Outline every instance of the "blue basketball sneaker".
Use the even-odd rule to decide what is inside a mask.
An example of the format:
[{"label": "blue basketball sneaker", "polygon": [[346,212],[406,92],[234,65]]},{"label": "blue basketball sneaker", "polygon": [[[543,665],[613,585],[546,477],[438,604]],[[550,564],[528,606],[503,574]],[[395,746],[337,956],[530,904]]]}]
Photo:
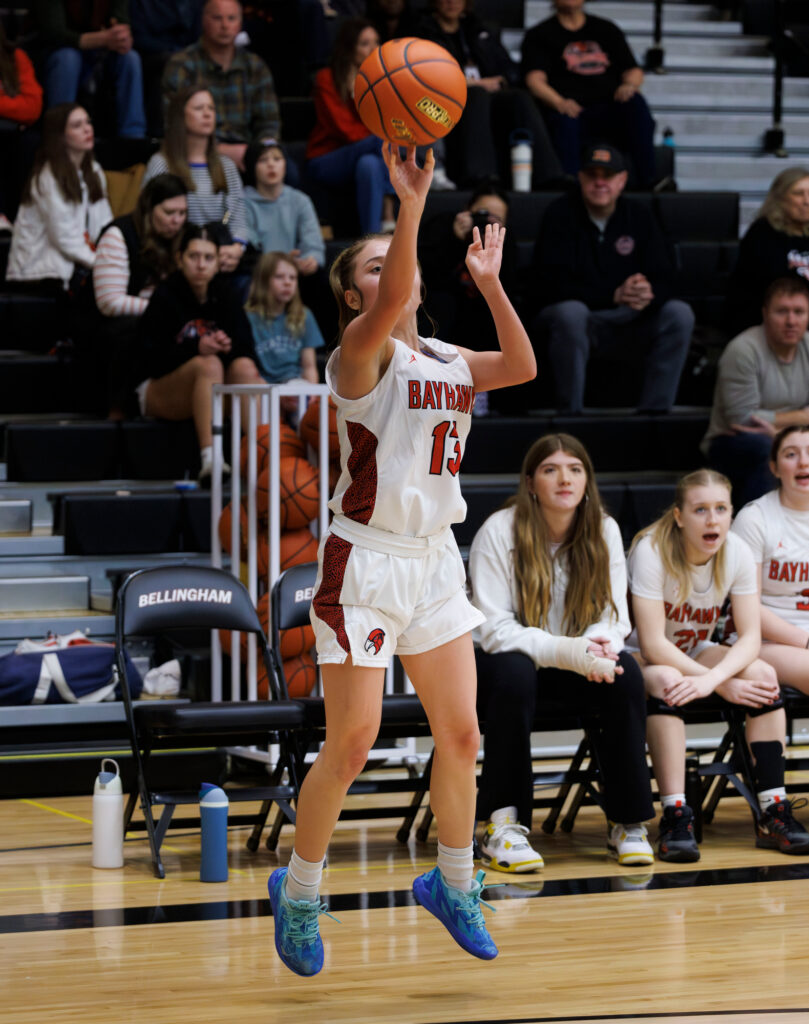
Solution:
[{"label": "blue basketball sneaker", "polygon": [[497,956],[498,951],[486,928],[480,906],[482,902],[494,912],[494,908],[481,900],[482,882],[486,872],[478,871],[471,891],[467,893],[446,884],[438,867],[434,867],[431,871],[416,878],[413,884],[413,892],[418,903],[435,916],[447,929],[455,940],[464,950],[481,959],[490,960]]},{"label": "blue basketball sneaker", "polygon": [[321,913],[338,920],[327,912],[326,904],[319,901],[297,901],[288,899],[284,890],[284,883],[288,868],[279,868],[272,873],[268,881],[268,889],[275,928],[275,945],[280,958],[289,969],[301,976],[313,976],[322,969],[324,957],[323,945],[319,934],[318,919]]}]

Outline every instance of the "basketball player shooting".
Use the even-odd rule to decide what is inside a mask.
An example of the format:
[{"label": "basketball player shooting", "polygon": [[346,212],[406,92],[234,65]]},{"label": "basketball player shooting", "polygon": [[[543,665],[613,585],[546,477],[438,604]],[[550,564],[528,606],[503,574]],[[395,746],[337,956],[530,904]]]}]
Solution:
[{"label": "basketball player shooting", "polygon": [[326,739],[300,790],[294,848],[289,865],[272,873],[268,885],[274,920],[276,949],[285,965],[302,976],[315,975],[324,965],[318,921],[327,908],[318,898],[324,859],[348,789],[365,764],[379,728],[386,666],[397,653],[427,713],[435,746],[430,796],[438,827],[437,867],[413,881],[415,899],[441,922],[464,951],[486,960],[498,955],[481,912],[482,870],[475,878],[472,849],[479,733],[476,711],[476,675],[471,631],[483,618],[465,597],[463,564],[450,526],[465,517],[459,471],[476,393],[533,380],[537,369],[531,343],[499,279],[505,228],[489,224],[482,238],[476,227],[465,262],[495,321],[500,350],[479,352],[418,336],[417,316],[422,290],[416,255],[417,232],[435,165],[431,149],[421,169],[411,147],[403,154],[387,144],[385,158],[400,207],[394,234],[364,237],[339,254],[329,275],[339,309],[340,343],[327,364],[326,377],[337,411],[341,472],[330,506],[334,518],[319,547],[319,567],[311,614],[324,689]]}]

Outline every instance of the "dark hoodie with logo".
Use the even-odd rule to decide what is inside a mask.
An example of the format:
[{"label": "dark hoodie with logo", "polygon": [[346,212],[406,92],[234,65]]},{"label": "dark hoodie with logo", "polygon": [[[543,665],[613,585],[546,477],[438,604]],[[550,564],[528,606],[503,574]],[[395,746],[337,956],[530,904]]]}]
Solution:
[{"label": "dark hoodie with logo", "polygon": [[649,308],[656,308],[673,295],[675,269],[664,235],[645,204],[620,195],[615,210],[602,231],[591,218],[579,192],[553,201],[545,213],[534,249],[533,266],[539,308],[569,300],[580,300],[592,310],[615,309],[614,292],[631,275],[642,273],[650,282],[655,297]]}]

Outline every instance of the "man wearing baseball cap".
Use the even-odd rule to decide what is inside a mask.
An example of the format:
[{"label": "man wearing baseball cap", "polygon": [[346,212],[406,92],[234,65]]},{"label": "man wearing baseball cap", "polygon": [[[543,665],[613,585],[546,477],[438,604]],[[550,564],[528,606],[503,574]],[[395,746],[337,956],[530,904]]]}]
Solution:
[{"label": "man wearing baseball cap", "polygon": [[672,282],[675,272],[663,234],[646,205],[622,195],[628,177],[622,153],[607,143],[595,143],[584,151],[578,176],[580,189],[555,201],[547,208],[533,254],[541,310],[535,326],[546,337],[559,410],[575,413],[583,411],[587,363],[592,351],[608,352],[613,360],[642,361],[644,374],[637,407],[648,412],[666,412],[673,406],[694,323],[692,308],[673,295]]}]

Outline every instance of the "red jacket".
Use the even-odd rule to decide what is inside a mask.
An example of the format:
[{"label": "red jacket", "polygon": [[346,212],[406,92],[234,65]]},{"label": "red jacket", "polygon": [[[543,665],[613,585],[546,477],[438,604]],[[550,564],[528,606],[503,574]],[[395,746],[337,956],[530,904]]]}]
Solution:
[{"label": "red jacket", "polygon": [[317,119],[308,142],[306,158],[310,159],[327,154],[341,147],[360,140],[371,134],[359,117],[352,98],[345,102],[338,93],[331,68],[325,68],[318,71],[315,77],[313,95]]},{"label": "red jacket", "polygon": [[32,124],[38,120],[42,110],[42,101],[43,91],[35,76],[33,64],[24,51],[18,48],[14,52],[19,81],[19,92],[13,97],[8,96],[0,84],[0,117],[27,125]]}]

